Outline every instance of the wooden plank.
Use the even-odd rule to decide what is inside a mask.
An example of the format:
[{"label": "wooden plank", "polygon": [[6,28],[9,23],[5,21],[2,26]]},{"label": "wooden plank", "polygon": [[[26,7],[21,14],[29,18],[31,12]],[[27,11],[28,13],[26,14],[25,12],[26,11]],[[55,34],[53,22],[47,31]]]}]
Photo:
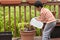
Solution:
[{"label": "wooden plank", "polygon": [[6,31],[6,22],[5,19],[6,21],[5,16],[5,6],[3,6],[3,10],[4,20],[4,31]]},{"label": "wooden plank", "polygon": [[21,15],[21,6],[19,6],[19,21],[20,23],[22,18]]},{"label": "wooden plank", "polygon": [[35,18],[37,16],[36,13],[36,8],[34,6],[35,10],[34,13],[35,11]]},{"label": "wooden plank", "polygon": [[60,5],[57,7],[59,7],[58,10],[58,17],[60,20]]},{"label": "wooden plank", "polygon": [[50,9],[51,12],[52,10],[51,9],[51,5],[49,5]]},{"label": "wooden plank", "polygon": [[16,37],[16,6],[14,6],[14,37]]},{"label": "wooden plank", "polygon": [[56,26],[60,27],[60,22],[57,22]]},{"label": "wooden plank", "polygon": [[[0,5],[5,6],[27,6],[31,5],[30,6],[34,4],[29,4],[28,2],[22,2],[19,4],[9,4],[3,5],[5,4],[0,4]],[[54,2],[51,1],[51,2],[44,3],[47,5],[60,5],[60,1]]]},{"label": "wooden plank", "polygon": [[48,2],[45,4],[50,5],[60,5],[60,1],[55,1],[57,2],[50,1],[52,2]]},{"label": "wooden plank", "polygon": [[31,16],[31,6],[29,6],[29,12],[30,10],[29,14],[30,12],[29,16],[30,14],[30,21],[32,17],[31,18],[32,14]]},{"label": "wooden plank", "polygon": [[[42,39],[41,36],[36,36],[35,35],[34,40],[41,40]],[[49,40],[60,40],[60,38],[52,38]],[[21,38],[12,38],[12,40],[21,40]]]},{"label": "wooden plank", "polygon": [[11,28],[11,20],[10,15],[11,17],[10,12],[10,5],[9,7],[9,27],[8,28],[10,32]]},{"label": "wooden plank", "polygon": [[26,6],[24,6],[24,22],[26,22]]},{"label": "wooden plank", "polygon": [[[40,36],[36,36],[35,35],[34,40],[42,40],[42,37]],[[50,38],[50,40],[60,40],[60,38]]]}]

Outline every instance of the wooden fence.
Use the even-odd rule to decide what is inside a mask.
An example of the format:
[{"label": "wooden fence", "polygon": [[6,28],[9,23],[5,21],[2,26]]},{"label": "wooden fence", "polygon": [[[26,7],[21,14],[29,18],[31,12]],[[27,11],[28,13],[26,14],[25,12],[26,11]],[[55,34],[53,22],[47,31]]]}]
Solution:
[{"label": "wooden fence", "polygon": [[[17,25],[18,23],[22,23],[22,20],[24,20],[24,22],[29,23],[30,20],[31,20],[32,17],[35,17],[39,15],[36,10],[35,7],[33,6],[33,4],[30,4],[26,2],[23,2],[17,5],[13,5],[13,4],[12,5],[9,5],[7,4],[7,5],[0,4],[0,9],[2,9],[0,11],[2,10],[1,14],[2,13],[2,17],[3,17],[3,28],[5,32],[7,28],[6,28],[6,25],[8,25],[8,31],[11,31],[12,29],[11,25],[15,25],[13,26],[14,29],[13,30],[14,30],[14,35],[16,37],[16,33],[17,33]],[[46,3],[46,6],[43,6],[51,9],[50,10],[56,13],[56,16],[55,17],[56,17],[56,19],[60,19],[60,2],[48,2]],[[13,16],[15,18],[13,19],[14,20],[14,24],[11,24],[12,22],[11,16]],[[8,24],[6,24],[6,15],[8,15]],[[9,9],[7,10],[8,12],[6,13],[6,6]],[[18,20],[16,16],[17,15],[17,11],[18,11]],[[25,10],[28,9],[29,11]],[[13,7],[13,9],[10,8]],[[17,9],[16,7],[18,7]],[[32,12],[32,10],[34,11]],[[13,13],[11,11],[13,11]],[[12,13],[13,15],[11,15]],[[18,21],[18,23],[16,21]],[[24,7],[22,8],[22,7]],[[32,7],[34,7],[32,8]],[[22,9],[24,9],[22,10]],[[7,13],[9,13],[7,14]],[[27,15],[27,14],[29,14]],[[22,18],[24,18],[22,19]],[[0,25],[2,27],[1,25]],[[14,11],[13,10],[14,10]],[[24,10],[24,11],[23,10]],[[23,12],[22,11],[23,11]],[[22,14],[23,14],[23,15]],[[34,15],[34,16],[33,16]],[[22,16],[23,16],[23,17]],[[0,19],[1,20],[1,19]],[[17,20],[16,20],[17,19]],[[27,21],[28,20],[28,21]],[[1,29],[0,30],[1,30]]]}]

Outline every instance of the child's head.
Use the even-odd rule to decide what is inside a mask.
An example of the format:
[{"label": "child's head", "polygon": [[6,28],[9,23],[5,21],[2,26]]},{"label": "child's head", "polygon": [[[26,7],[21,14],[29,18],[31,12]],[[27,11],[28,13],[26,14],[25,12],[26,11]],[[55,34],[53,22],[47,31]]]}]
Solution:
[{"label": "child's head", "polygon": [[34,4],[34,5],[38,10],[40,10],[38,9],[43,7],[43,3],[39,1],[36,1]]},{"label": "child's head", "polygon": [[43,7],[43,3],[39,1],[36,1],[34,4],[35,7],[41,7],[42,8]]}]

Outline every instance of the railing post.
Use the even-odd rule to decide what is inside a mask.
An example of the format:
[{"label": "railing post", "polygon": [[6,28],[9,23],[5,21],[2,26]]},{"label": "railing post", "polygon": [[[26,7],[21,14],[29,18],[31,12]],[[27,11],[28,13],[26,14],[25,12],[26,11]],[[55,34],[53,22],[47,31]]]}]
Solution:
[{"label": "railing post", "polygon": [[37,16],[36,13],[36,7],[35,10],[35,18]]},{"label": "railing post", "polygon": [[26,22],[26,6],[24,6],[24,22]]},{"label": "railing post", "polygon": [[16,37],[16,6],[14,6],[14,37]]},{"label": "railing post", "polygon": [[4,20],[4,31],[6,31],[6,26],[5,15],[5,6],[3,6],[3,10]]},{"label": "railing post", "polygon": [[31,6],[29,6],[30,15],[29,13],[30,17],[30,21],[32,17],[31,16]]},{"label": "railing post", "polygon": [[19,21],[20,23],[22,18],[21,15],[21,6],[19,6]]},{"label": "railing post", "polygon": [[11,20],[10,15],[11,17],[10,12],[10,5],[9,7],[9,27],[8,28],[10,32],[11,28]]},{"label": "railing post", "polygon": [[59,4],[59,8],[58,11],[59,9],[58,13],[58,17],[60,20],[60,6]]}]

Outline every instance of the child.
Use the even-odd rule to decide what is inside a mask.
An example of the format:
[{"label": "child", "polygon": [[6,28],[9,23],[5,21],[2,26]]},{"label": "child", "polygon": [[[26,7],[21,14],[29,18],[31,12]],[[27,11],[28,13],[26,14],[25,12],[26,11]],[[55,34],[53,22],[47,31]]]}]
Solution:
[{"label": "child", "polygon": [[50,40],[50,34],[52,30],[55,26],[56,24],[56,20],[51,11],[46,8],[44,8],[42,3],[40,1],[36,1],[34,4],[34,5],[39,12],[40,10],[40,16],[36,18],[38,21],[43,21],[41,22],[45,23],[45,25],[42,35],[42,40]]}]

